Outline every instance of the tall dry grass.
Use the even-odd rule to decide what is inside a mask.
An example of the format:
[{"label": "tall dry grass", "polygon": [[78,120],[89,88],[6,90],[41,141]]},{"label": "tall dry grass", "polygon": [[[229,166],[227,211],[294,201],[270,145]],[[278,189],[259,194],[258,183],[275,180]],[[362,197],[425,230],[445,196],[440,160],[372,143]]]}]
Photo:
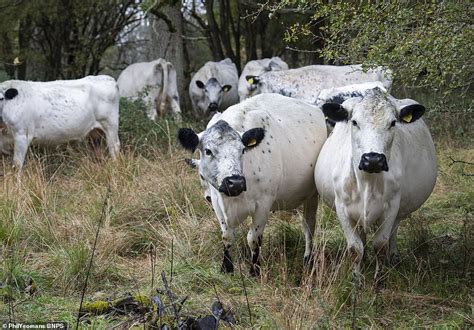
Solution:
[{"label": "tall dry grass", "polygon": [[[389,269],[387,288],[376,295],[370,288],[375,259],[371,246],[363,270],[367,284],[358,291],[352,283],[351,266],[346,258],[345,241],[334,214],[324,206],[318,210],[314,253],[315,261],[313,269],[303,270],[304,236],[301,229],[302,210],[271,214],[264,237],[262,256],[262,277],[248,277],[249,252],[246,246],[246,225],[239,230],[233,254],[237,272],[233,275],[219,273],[223,250],[219,229],[212,210],[203,197],[196,173],[184,163],[185,153],[176,148],[173,134],[176,124],[164,121],[142,131],[136,118],[129,118],[129,130],[122,134],[123,151],[117,161],[111,161],[102,147],[94,151],[85,143],[52,150],[33,149],[19,178],[11,169],[11,160],[6,156],[1,167],[0,204],[0,280],[1,284],[0,321],[13,317],[17,321],[74,320],[107,188],[111,188],[85,299],[92,299],[99,291],[109,296],[118,296],[126,292],[150,294],[152,267],[149,254],[150,248],[156,252],[156,275],[165,270],[171,278],[173,290],[189,297],[185,310],[206,312],[217,296],[234,311],[239,327],[264,327],[300,329],[314,327],[380,327],[445,326],[468,327],[473,325],[472,310],[473,191],[472,178],[464,175],[469,165],[450,164],[449,156],[470,161],[474,160],[474,151],[469,147],[454,149],[438,143],[440,174],[435,191],[424,207],[402,223],[399,238],[402,264]],[[31,278],[37,284],[38,292],[34,297],[23,293]],[[100,321],[100,327],[110,327],[119,321],[108,319]],[[133,139],[132,131],[138,131],[139,138]]]}]

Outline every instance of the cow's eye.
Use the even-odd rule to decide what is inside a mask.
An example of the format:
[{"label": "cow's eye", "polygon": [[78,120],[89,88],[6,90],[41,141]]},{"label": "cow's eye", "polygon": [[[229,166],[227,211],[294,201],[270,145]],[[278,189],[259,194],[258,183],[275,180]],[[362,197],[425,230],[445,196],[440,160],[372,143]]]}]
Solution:
[{"label": "cow's eye", "polygon": [[212,156],[213,154],[211,150],[209,149],[205,149],[205,154],[208,156]]},{"label": "cow's eye", "polygon": [[3,101],[5,99],[2,97],[0,97],[0,101]]},{"label": "cow's eye", "polygon": [[353,126],[358,127],[358,123],[354,120],[352,120],[352,124]]},{"label": "cow's eye", "polygon": [[390,125],[391,129],[393,127],[395,127],[396,123],[395,119],[394,122],[393,120]]}]

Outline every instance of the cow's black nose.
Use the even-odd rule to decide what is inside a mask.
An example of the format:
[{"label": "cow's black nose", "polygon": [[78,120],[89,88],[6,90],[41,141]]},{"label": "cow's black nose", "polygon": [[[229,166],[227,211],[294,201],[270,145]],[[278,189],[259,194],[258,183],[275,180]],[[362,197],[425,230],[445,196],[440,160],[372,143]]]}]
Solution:
[{"label": "cow's black nose", "polygon": [[369,173],[379,173],[382,171],[387,171],[389,170],[386,158],[384,154],[374,153],[376,152],[369,152],[371,153],[366,153],[361,156],[361,159],[359,165],[359,169],[365,171]]},{"label": "cow's black nose", "polygon": [[210,203],[212,203],[212,201],[211,196],[206,196],[206,200]]},{"label": "cow's black nose", "polygon": [[219,191],[222,192],[228,196],[233,197],[240,195],[243,191],[246,191],[246,182],[245,177],[237,175],[233,175],[233,176],[226,177],[222,182],[221,187],[220,185]]},{"label": "cow's black nose", "polygon": [[218,104],[214,102],[212,103],[210,103],[208,108],[209,110],[209,111],[213,112],[218,111]]}]

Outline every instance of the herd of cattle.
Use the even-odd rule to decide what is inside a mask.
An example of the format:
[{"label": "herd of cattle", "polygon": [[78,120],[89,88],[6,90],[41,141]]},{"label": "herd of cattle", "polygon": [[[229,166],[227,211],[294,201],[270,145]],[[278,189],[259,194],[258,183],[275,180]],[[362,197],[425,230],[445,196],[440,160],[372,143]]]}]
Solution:
[{"label": "herd of cattle", "polygon": [[[292,69],[278,57],[247,62],[239,79],[235,64],[228,59],[217,62],[207,62],[192,78],[189,91],[195,117],[210,119],[205,130],[197,134],[189,127],[178,130],[178,140],[185,149],[199,153],[199,158],[187,161],[198,170],[205,197],[211,203],[220,225],[224,244],[223,271],[234,271],[230,252],[235,236],[235,229],[248,217],[252,218],[247,238],[252,254],[251,274],[258,275],[260,271],[260,251],[264,228],[271,211],[292,209],[304,204],[305,265],[312,262],[312,245],[319,197],[336,212],[346,239],[355,273],[359,279],[366,233],[374,232],[373,243],[376,254],[375,285],[383,283],[385,262],[399,263],[396,236],[400,221],[421,206],[433,191],[437,175],[435,149],[429,130],[421,117],[426,109],[411,99],[398,100],[389,94],[392,83],[390,70],[381,68],[364,71],[360,65],[337,66],[315,65]],[[175,69],[171,63],[159,58],[154,62],[132,64],[123,71],[117,81],[107,76],[90,76],[76,80],[47,82],[11,81],[0,83],[0,151],[13,154],[13,165],[21,169],[30,143],[55,144],[83,138],[92,130],[100,128],[105,134],[112,159],[119,153],[119,97],[140,98],[146,103],[148,117],[153,120],[169,111],[178,119],[181,115]],[[329,123],[334,127],[328,137]]]}]

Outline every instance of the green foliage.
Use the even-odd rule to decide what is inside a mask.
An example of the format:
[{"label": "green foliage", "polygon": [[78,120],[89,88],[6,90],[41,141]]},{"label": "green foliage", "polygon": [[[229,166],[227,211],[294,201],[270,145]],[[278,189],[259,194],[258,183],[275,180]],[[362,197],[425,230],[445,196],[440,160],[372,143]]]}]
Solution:
[{"label": "green foliage", "polygon": [[156,149],[166,147],[170,148],[174,143],[176,133],[180,123],[173,120],[161,119],[154,121],[150,120],[146,114],[146,105],[140,100],[132,101],[122,98],[120,104],[120,125],[119,132],[122,149],[147,156],[151,156],[155,153]]},{"label": "green foliage", "polygon": [[[286,34],[286,41],[291,43],[312,34],[313,40],[324,39],[324,48],[315,50],[322,54],[326,60],[347,64],[354,63],[362,63],[369,67],[379,65],[389,66],[393,71],[395,78],[404,86],[416,86],[425,87],[448,94],[454,91],[467,91],[471,86],[474,78],[472,43],[474,39],[473,18],[473,7],[471,3],[462,1],[430,2],[409,1],[405,2],[394,1],[388,2],[346,2],[341,1],[325,3],[304,0],[298,1],[286,0],[276,10],[290,6],[299,8],[304,12],[311,12],[312,16],[309,22],[301,22],[289,27]],[[309,28],[320,23],[320,28],[315,32]]]}]

